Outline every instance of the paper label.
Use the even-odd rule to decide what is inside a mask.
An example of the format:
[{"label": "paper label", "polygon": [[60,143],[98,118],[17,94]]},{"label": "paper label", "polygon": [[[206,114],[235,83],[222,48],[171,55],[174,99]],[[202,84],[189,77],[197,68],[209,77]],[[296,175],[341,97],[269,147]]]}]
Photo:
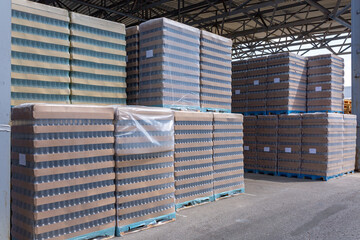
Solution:
[{"label": "paper label", "polygon": [[235,94],[240,94],[240,90],[235,90]]},{"label": "paper label", "polygon": [[292,149],[290,148],[285,148],[285,153],[291,153]]},{"label": "paper label", "polygon": [[264,152],[270,152],[270,147],[264,147]]},{"label": "paper label", "polygon": [[259,85],[259,80],[254,80],[254,85]]},{"label": "paper label", "polygon": [[314,148],[310,148],[309,151],[310,154],[316,154],[316,149]]},{"label": "paper label", "polygon": [[19,165],[26,166],[26,155],[24,154],[19,154]]},{"label": "paper label", "polygon": [[321,86],[317,86],[316,88],[315,86],[315,91],[317,92],[322,91],[322,87]]},{"label": "paper label", "polygon": [[274,83],[280,83],[280,78],[274,78]]},{"label": "paper label", "polygon": [[244,150],[249,150],[249,146],[244,146]]},{"label": "paper label", "polygon": [[153,50],[147,50],[146,53],[146,58],[150,58],[153,57]]}]

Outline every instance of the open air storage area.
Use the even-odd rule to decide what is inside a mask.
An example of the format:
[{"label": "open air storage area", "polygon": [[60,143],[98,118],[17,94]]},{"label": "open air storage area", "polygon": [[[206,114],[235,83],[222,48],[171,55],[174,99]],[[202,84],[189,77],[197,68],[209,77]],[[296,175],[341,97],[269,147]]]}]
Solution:
[{"label": "open air storage area", "polygon": [[[7,11],[8,39],[0,49],[4,56],[0,99],[0,158],[0,212],[4,213],[0,221],[0,239],[22,240],[171,239],[357,239],[360,233],[356,223],[359,210],[358,138],[357,97],[352,101],[345,99],[344,91],[348,78],[348,59],[340,56],[348,53],[351,31],[350,0],[288,1],[186,1],[50,0],[13,0],[0,11]],[[323,41],[316,39],[324,32]],[[352,74],[356,80],[360,73]]]}]

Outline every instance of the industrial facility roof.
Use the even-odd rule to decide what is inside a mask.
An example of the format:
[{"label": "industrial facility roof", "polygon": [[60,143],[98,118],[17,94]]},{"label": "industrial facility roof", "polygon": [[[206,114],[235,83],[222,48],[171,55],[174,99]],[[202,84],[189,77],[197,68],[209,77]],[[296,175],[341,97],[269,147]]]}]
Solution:
[{"label": "industrial facility roof", "polygon": [[350,52],[351,27],[351,0],[273,0],[269,1],[257,0],[199,0],[157,0],[153,1],[141,0],[130,0],[126,1],[112,0],[33,0],[36,1],[92,16],[123,23],[127,26],[132,26],[153,18],[165,17],[222,35],[233,39],[233,59],[239,59],[285,51],[289,51],[304,54],[314,49],[326,49],[335,54],[346,54]]}]

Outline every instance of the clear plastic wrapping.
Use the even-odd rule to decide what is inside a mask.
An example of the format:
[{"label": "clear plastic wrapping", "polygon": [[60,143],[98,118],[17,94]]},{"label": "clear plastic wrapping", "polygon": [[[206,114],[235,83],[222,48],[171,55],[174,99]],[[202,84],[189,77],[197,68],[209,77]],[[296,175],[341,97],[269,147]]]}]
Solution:
[{"label": "clear plastic wrapping", "polygon": [[231,112],[231,58],[232,40],[220,36],[203,30],[201,30],[200,49],[200,85],[200,93],[201,109],[208,110],[219,109],[226,112]]},{"label": "clear plastic wrapping", "polygon": [[12,201],[12,224],[11,235],[17,239],[60,239],[78,237],[104,235],[112,236],[115,232],[115,204],[114,141],[113,108],[107,107],[40,104],[23,104],[12,109],[12,153],[11,157],[12,177],[11,181],[12,189],[11,195]]},{"label": "clear plastic wrapping", "polygon": [[214,190],[215,198],[224,192],[239,191],[244,191],[244,167],[243,144],[243,115],[238,114],[214,113],[214,136],[213,140],[214,144],[213,150],[214,182]]},{"label": "clear plastic wrapping", "polygon": [[116,233],[118,236],[130,229],[130,225],[160,217],[175,218],[175,206],[174,153],[174,114],[171,110],[164,108],[132,107],[115,107],[115,118],[116,122],[115,129],[116,175],[117,217],[117,228]]},{"label": "clear plastic wrapping", "polygon": [[166,107],[170,108],[193,109],[200,110],[200,30],[165,18],[160,18],[147,21],[147,22],[140,24],[140,64],[139,101],[141,105]]},{"label": "clear plastic wrapping", "polygon": [[104,20],[76,13],[71,12],[70,16],[71,72],[71,102],[74,104],[94,104],[98,105],[121,104],[126,104],[126,53],[125,28],[124,24]]},{"label": "clear plastic wrapping", "polygon": [[201,198],[209,197],[210,200],[213,195],[213,114],[211,113],[187,112],[183,111],[175,112],[175,193],[176,203],[179,204],[195,200]]},{"label": "clear plastic wrapping", "polygon": [[23,0],[14,0],[12,3],[12,57],[11,62],[12,66],[11,81],[11,105],[15,106],[23,103],[36,102],[58,103],[63,104],[70,103],[69,94],[70,96],[70,79],[69,75],[70,71],[70,56],[69,51],[70,45],[69,36],[70,32],[69,25],[69,15],[67,11],[62,9],[52,7],[45,5]]},{"label": "clear plastic wrapping", "polygon": [[343,115],[344,119],[343,150],[343,160],[342,171],[345,173],[349,172],[354,171],[355,167],[356,159],[356,147],[357,125],[357,115],[345,114]]}]

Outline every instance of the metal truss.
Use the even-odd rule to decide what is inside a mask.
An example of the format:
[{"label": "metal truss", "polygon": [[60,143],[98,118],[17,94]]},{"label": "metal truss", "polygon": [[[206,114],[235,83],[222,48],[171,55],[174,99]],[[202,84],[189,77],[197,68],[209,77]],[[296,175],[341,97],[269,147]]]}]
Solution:
[{"label": "metal truss", "polygon": [[330,52],[339,55],[351,53],[351,0],[273,0],[269,1],[257,0],[206,0],[202,1],[190,0],[129,0],[125,1],[113,0],[32,0],[39,2],[52,5],[88,15],[114,21],[121,22],[128,26],[132,26],[153,18],[165,17],[222,35],[233,39],[233,59],[240,59],[261,56],[287,51],[304,55],[316,49],[326,49]]}]

